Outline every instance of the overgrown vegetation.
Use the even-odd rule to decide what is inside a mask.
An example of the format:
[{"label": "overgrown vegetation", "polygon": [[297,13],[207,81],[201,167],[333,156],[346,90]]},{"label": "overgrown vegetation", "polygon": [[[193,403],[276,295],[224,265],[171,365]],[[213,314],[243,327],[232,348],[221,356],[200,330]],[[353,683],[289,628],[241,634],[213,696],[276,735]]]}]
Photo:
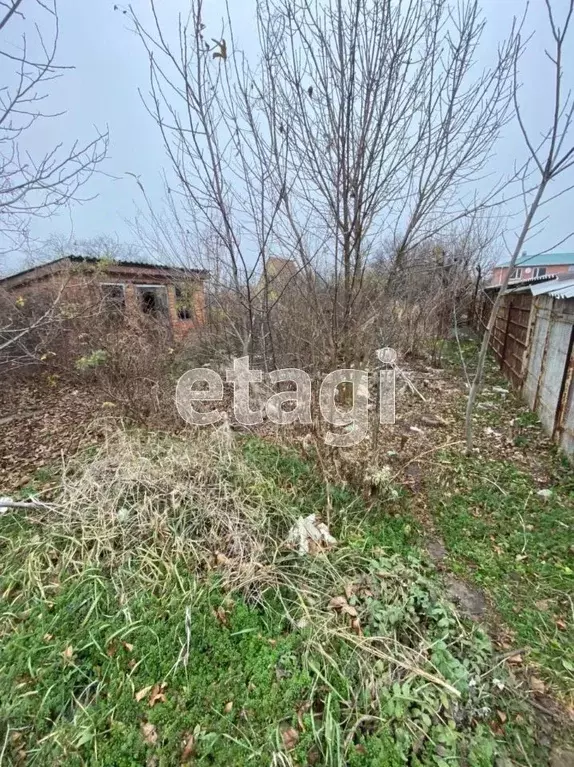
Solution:
[{"label": "overgrown vegetation", "polygon": [[3,595],[0,709],[4,723],[3,754],[16,763],[124,765],[220,764],[303,765],[490,765],[500,756],[543,765],[548,752],[536,742],[536,725],[484,630],[463,617],[444,598],[440,579],[423,552],[404,496],[368,504],[348,487],[329,487],[330,527],[339,544],[303,557],[284,544],[290,526],[300,515],[325,514],[327,488],[311,461],[255,438],[242,439],[221,431],[178,439],[162,435],[121,434],[116,442],[69,465],[53,509],[18,511],[2,517],[0,587]]}]

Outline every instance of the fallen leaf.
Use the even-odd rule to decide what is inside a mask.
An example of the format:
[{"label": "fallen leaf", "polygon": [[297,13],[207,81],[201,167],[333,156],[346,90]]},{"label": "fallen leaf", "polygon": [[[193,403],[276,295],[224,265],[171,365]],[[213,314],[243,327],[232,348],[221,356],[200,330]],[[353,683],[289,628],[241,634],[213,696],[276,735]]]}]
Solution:
[{"label": "fallen leaf", "polygon": [[149,706],[152,707],[159,702],[166,702],[166,697],[163,691],[167,688],[167,683],[163,682],[154,685],[151,691],[149,702]]},{"label": "fallen leaf", "polygon": [[349,583],[345,585],[344,589],[347,600],[351,598],[355,593],[356,588],[355,584]]},{"label": "fallen leaf", "polygon": [[321,755],[319,750],[316,746],[312,746],[307,753],[307,764],[311,767],[315,765],[320,764],[321,760]]},{"label": "fallen leaf", "polygon": [[47,642],[51,641],[53,639],[53,635],[47,633],[43,635],[43,640]]},{"label": "fallen leaf", "polygon": [[500,710],[497,710],[497,714],[499,719],[503,724],[507,721],[507,717],[506,713]]},{"label": "fallen leaf", "polygon": [[534,676],[530,676],[530,687],[532,691],[541,693],[545,693],[545,683],[540,679]]},{"label": "fallen leaf", "polygon": [[65,661],[70,662],[72,661],[74,654],[73,647],[69,644],[62,653],[62,655]]},{"label": "fallen leaf", "polygon": [[193,733],[184,735],[184,739],[183,748],[181,756],[181,761],[185,762],[190,759],[194,755],[196,746],[196,742],[195,737]]},{"label": "fallen leaf", "polygon": [[149,686],[143,688],[138,692],[135,694],[135,698],[137,702],[139,702],[145,698],[152,689],[153,685],[149,685]]},{"label": "fallen leaf", "polygon": [[232,711],[233,707],[233,701],[229,701],[225,706],[224,708],[224,712],[225,714],[229,714]]},{"label": "fallen leaf", "polygon": [[293,750],[297,744],[299,739],[299,732],[294,728],[292,727],[287,729],[282,732],[282,739],[284,747],[287,751]]},{"label": "fallen leaf", "polygon": [[557,619],[555,622],[558,629],[562,630],[566,630],[567,626],[567,624],[561,619]]},{"label": "fallen leaf", "polygon": [[154,724],[147,722],[143,722],[140,727],[141,732],[145,742],[149,745],[155,745],[158,739],[158,735],[156,727]]},{"label": "fallen leaf", "polygon": [[358,615],[356,608],[349,604],[346,598],[342,596],[338,596],[331,599],[328,606],[332,609],[337,610],[344,614],[347,614],[353,618],[356,618]]},{"label": "fallen leaf", "polygon": [[337,596],[332,598],[329,603],[329,608],[336,610],[342,609],[347,603],[346,597],[341,596]]},{"label": "fallen leaf", "polygon": [[537,490],[537,495],[545,499],[547,499],[551,497],[553,493],[552,490],[548,489],[542,489],[538,491]]},{"label": "fallen leaf", "polygon": [[545,599],[534,602],[535,606],[538,610],[544,611],[548,611],[550,606],[550,600]]},{"label": "fallen leaf", "polygon": [[133,651],[134,647],[133,645],[127,642],[123,641],[122,640],[122,644],[124,648],[126,651],[131,653]]},{"label": "fallen leaf", "polygon": [[222,606],[219,606],[214,612],[217,619],[221,624],[227,627],[229,624],[227,612]]},{"label": "fallen leaf", "polygon": [[493,733],[499,737],[503,737],[504,733],[499,723],[495,720],[493,720],[490,724],[491,729]]}]

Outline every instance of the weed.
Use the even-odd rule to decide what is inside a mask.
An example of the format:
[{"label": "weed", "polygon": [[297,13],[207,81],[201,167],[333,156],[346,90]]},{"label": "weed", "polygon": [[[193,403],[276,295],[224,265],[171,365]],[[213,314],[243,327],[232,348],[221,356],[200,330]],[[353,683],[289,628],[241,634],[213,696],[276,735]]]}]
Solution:
[{"label": "weed", "polygon": [[539,497],[533,477],[509,463],[464,457],[458,453],[442,457],[452,483],[435,487],[432,509],[450,554],[450,562],[457,571],[483,586],[493,598],[497,610],[515,633],[517,645],[530,647],[532,662],[539,664],[545,677],[558,690],[570,695],[574,692],[574,629],[571,596],[574,589],[574,565],[572,557],[572,492],[555,484],[549,498]]}]

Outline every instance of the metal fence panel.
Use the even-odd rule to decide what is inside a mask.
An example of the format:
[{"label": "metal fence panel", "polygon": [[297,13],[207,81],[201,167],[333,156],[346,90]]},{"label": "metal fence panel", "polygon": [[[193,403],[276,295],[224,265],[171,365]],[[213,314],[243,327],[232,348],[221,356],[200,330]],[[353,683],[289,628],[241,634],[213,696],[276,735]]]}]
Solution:
[{"label": "metal fence panel", "polygon": [[536,407],[537,412],[543,425],[549,433],[553,433],[558,405],[560,399],[565,368],[567,360],[571,330],[571,325],[552,317],[544,356],[542,362],[542,368]]},{"label": "metal fence panel", "polygon": [[547,294],[538,294],[533,301],[531,295],[517,293],[504,296],[493,330],[490,346],[507,378],[518,388],[522,388],[522,393],[529,405],[539,416],[544,428],[564,450],[567,454],[574,455],[574,299],[559,299]]},{"label": "metal fence panel", "polygon": [[527,372],[524,385],[523,391],[525,398],[531,409],[535,409],[538,389],[542,368],[543,357],[547,339],[549,324],[549,310],[541,306],[535,306],[536,318],[531,337]]}]

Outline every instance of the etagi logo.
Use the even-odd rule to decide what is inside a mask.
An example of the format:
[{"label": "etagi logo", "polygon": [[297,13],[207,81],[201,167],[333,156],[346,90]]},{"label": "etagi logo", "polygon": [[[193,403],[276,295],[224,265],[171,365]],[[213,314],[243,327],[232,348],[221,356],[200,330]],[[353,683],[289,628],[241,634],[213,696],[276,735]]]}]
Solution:
[{"label": "etagi logo", "polygon": [[[263,423],[266,418],[277,425],[312,424],[312,380],[305,371],[293,367],[276,370],[266,374],[266,381],[271,385],[290,383],[295,388],[271,394],[258,409],[251,409],[250,385],[263,383],[263,371],[250,369],[248,356],[233,359],[232,367],[226,370],[226,382],[233,385],[232,411],[237,422],[246,426],[254,426]],[[369,434],[369,372],[352,368],[335,370],[324,377],[320,384],[318,401],[320,416],[326,423],[342,431],[327,431],[324,437],[326,444],[336,447],[351,447],[361,442]],[[217,409],[200,411],[193,406],[198,403],[222,402],[224,395],[223,378],[216,372],[207,368],[195,368],[181,375],[176,388],[176,406],[179,414],[187,423],[197,426],[215,425],[224,419],[225,411]],[[379,424],[395,424],[395,388],[397,352],[390,347],[376,351],[382,366],[378,372],[377,398]],[[343,407],[337,401],[337,390],[342,386],[352,393],[350,406]]]}]

